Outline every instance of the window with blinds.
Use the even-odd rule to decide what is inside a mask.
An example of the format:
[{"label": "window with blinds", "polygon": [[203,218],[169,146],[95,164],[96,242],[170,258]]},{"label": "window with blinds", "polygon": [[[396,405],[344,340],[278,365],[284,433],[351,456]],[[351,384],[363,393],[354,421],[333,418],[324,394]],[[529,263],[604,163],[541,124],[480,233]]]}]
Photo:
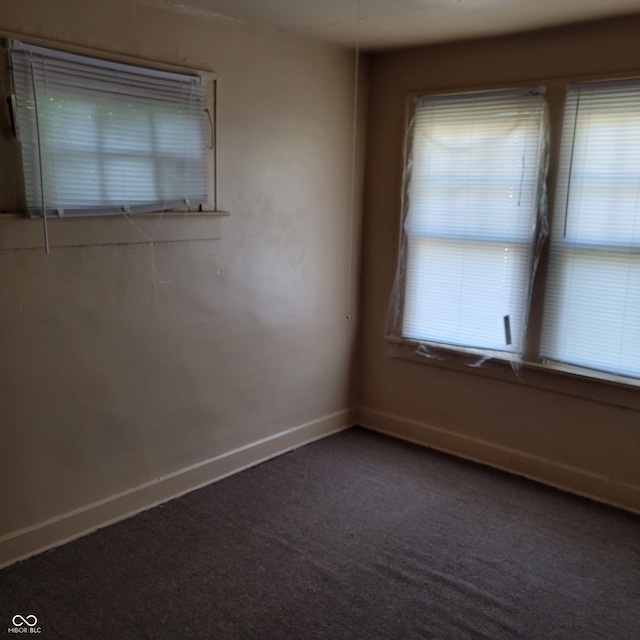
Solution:
[{"label": "window with blinds", "polygon": [[405,240],[401,338],[460,348],[480,350],[513,359],[522,353],[526,329],[537,233],[539,225],[546,164],[546,118],[545,101],[542,88],[445,96],[426,96],[417,98],[409,142],[407,201],[404,229]]},{"label": "window with blinds", "polygon": [[17,129],[22,153],[26,212],[31,216],[79,216],[160,211],[207,203],[208,199],[208,120],[206,112],[205,82],[200,76],[170,73],[51,50],[11,40],[9,44],[15,99]]},{"label": "window with blinds", "polygon": [[640,378],[640,81],[575,85],[568,89],[565,109],[561,155],[544,314],[541,355],[551,361],[570,364],[615,374]]}]

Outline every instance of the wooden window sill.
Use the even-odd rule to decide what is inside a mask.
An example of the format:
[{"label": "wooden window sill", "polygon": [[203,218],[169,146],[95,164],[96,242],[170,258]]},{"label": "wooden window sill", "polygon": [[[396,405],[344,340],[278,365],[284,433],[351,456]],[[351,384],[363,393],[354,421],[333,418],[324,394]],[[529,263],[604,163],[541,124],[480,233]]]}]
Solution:
[{"label": "wooden window sill", "polygon": [[[62,219],[48,218],[49,246],[53,248],[129,244],[159,243],[196,240],[212,240],[221,238],[221,220],[230,213],[222,211],[196,212],[173,212],[138,214],[134,216],[119,216],[68,218]],[[41,249],[45,248],[43,219],[29,219],[21,214],[3,213],[0,216],[0,250]]]}]

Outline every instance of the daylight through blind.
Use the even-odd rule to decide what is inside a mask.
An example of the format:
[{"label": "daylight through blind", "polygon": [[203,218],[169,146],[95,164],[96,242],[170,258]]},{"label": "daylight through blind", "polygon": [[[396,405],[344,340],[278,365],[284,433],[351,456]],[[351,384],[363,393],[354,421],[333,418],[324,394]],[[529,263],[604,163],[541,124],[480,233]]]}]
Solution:
[{"label": "daylight through blind", "polygon": [[64,53],[11,41],[10,52],[17,106],[17,123],[23,161],[27,210],[30,215],[42,215],[43,204],[48,215],[99,215],[127,212],[156,211],[204,203],[208,200],[207,153],[207,126],[205,88],[200,77],[157,71]]},{"label": "daylight through blind", "polygon": [[640,378],[640,84],[635,82],[576,85],[569,89],[565,110],[561,157],[547,289],[541,351],[546,359],[628,376]]},{"label": "daylight through blind", "polygon": [[417,100],[412,131],[407,213],[404,226],[406,235],[406,275],[402,329],[402,337],[443,344],[520,354],[523,346],[537,226],[539,198],[544,178],[546,122],[544,97],[538,89],[452,96],[422,97]]}]

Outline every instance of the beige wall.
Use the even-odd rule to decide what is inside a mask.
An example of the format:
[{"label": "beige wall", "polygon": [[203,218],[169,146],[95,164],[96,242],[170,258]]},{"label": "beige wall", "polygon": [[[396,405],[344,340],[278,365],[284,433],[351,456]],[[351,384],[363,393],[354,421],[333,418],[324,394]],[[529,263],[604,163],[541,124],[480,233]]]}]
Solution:
[{"label": "beige wall", "polygon": [[[517,37],[375,55],[371,61],[364,242],[362,314],[357,312],[359,221],[351,219],[351,114],[353,95],[353,53],[229,21],[204,19],[122,0],[92,2],[35,0],[3,7],[0,30],[7,35],[217,72],[219,79],[219,206],[232,214],[211,226],[188,226],[190,241],[55,248],[47,256],[43,249],[0,250],[0,505],[0,564],[58,542],[353,422],[359,392],[361,423],[639,510],[640,397],[637,391],[529,372],[522,381],[494,369],[487,375],[452,366],[411,362],[385,356],[382,329],[395,267],[399,208],[403,107],[409,90],[466,88],[640,71],[639,18]],[[0,152],[0,209],[11,209],[16,185],[13,164]],[[23,222],[20,233],[39,237],[39,222]],[[357,324],[362,318],[360,367],[355,359]],[[54,232],[74,245],[76,234],[64,227]],[[0,230],[17,228],[0,220]],[[0,247],[13,246],[3,235]]]},{"label": "beige wall", "polygon": [[407,93],[417,90],[452,90],[552,82],[551,93],[557,96],[564,79],[640,74],[640,17],[525,35],[378,54],[371,59],[364,216],[362,338],[360,418],[361,423],[536,478],[640,511],[640,392],[601,383],[590,383],[557,375],[526,371],[520,380],[507,371],[491,369],[489,373],[431,362],[418,363],[386,356],[382,338],[384,321],[395,271],[399,224],[404,106]]},{"label": "beige wall", "polygon": [[[350,285],[351,262],[358,266],[358,219],[351,244],[351,146],[354,57],[352,52],[224,20],[208,20],[124,0],[3,3],[0,28],[7,35],[41,38],[53,44],[71,45],[218,73],[219,159],[219,207],[231,213],[220,221],[220,239],[169,243],[54,248],[48,256],[43,249],[0,251],[0,452],[0,563],[134,510],[289,447],[353,423],[355,399],[354,357],[357,280]],[[5,209],[15,186],[7,170],[0,177]]]}]

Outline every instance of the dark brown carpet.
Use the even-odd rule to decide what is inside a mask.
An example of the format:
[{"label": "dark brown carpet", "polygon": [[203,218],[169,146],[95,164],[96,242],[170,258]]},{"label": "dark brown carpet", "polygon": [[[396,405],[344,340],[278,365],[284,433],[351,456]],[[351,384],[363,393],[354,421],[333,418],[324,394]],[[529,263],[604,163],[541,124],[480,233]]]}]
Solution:
[{"label": "dark brown carpet", "polygon": [[640,636],[640,518],[511,476],[356,428],[310,445],[0,572],[0,635],[4,636],[15,613],[37,615],[44,639],[209,639],[310,640],[314,639],[555,640],[638,640]]}]

